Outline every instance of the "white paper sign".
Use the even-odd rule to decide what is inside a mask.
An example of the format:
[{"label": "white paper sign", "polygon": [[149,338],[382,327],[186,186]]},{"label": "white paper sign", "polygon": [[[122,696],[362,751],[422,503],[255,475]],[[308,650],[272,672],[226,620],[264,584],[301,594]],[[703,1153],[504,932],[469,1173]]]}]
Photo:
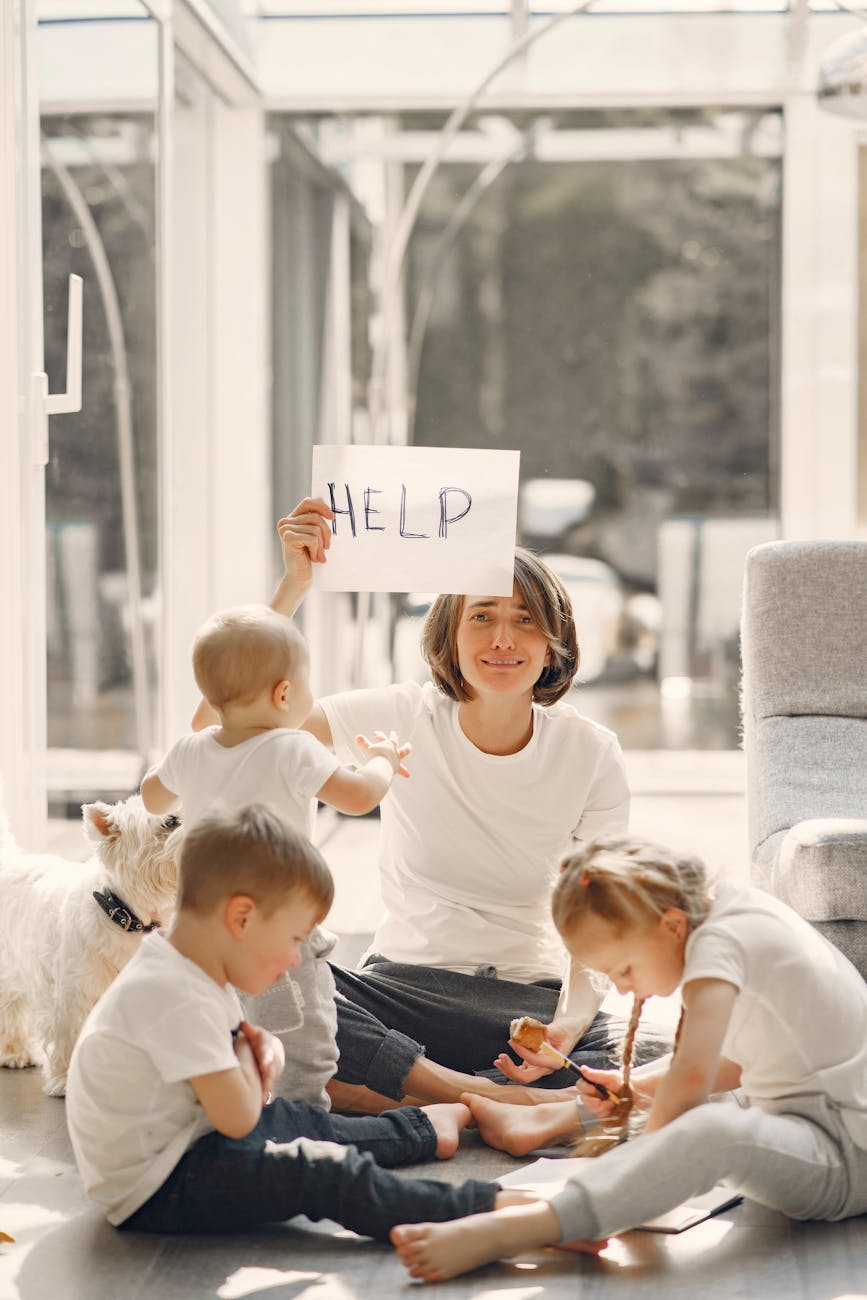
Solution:
[{"label": "white paper sign", "polygon": [[513,584],[519,465],[519,451],[380,446],[319,446],[313,448],[312,496],[324,499],[336,512],[326,564],[314,566],[314,586],[331,591],[376,591],[511,595]]}]

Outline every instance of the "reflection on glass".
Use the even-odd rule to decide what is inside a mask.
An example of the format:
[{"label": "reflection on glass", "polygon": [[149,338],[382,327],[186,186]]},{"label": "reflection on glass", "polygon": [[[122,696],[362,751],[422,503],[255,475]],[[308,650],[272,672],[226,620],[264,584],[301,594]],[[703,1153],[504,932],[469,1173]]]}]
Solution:
[{"label": "reflection on glass", "polygon": [[[584,652],[579,688],[581,709],[616,729],[630,748],[727,748],[738,746],[738,629],[743,558],[750,546],[776,535],[776,370],[779,332],[780,160],[764,147],[753,154],[751,140],[773,138],[778,116],[759,112],[753,122],[708,110],[692,114],[579,114],[541,123],[549,156],[590,134],[609,135],[608,161],[512,161],[465,203],[484,165],[446,164],[434,175],[409,248],[408,316],[423,301],[426,324],[415,395],[414,439],[418,444],[519,447],[522,453],[521,540],[546,556],[570,589]],[[741,149],[685,150],[652,158],[628,152],[641,131],[672,140],[697,127],[711,140],[741,130]],[[398,602],[395,645],[410,648],[395,675],[421,669],[415,645],[420,610],[417,597]],[[454,212],[464,206],[462,227],[454,230]]]},{"label": "reflection on glass", "polygon": [[[74,750],[130,750],[144,756],[154,743],[154,716],[157,552],[157,501],[154,113],[69,113],[43,116],[43,231],[46,370],[53,390],[64,386],[67,279],[72,271],[84,280],[84,360],[82,412],[52,418],[49,463],[46,476],[48,543],[48,746]],[[66,779],[71,790],[92,788],[87,761],[70,759]]]}]

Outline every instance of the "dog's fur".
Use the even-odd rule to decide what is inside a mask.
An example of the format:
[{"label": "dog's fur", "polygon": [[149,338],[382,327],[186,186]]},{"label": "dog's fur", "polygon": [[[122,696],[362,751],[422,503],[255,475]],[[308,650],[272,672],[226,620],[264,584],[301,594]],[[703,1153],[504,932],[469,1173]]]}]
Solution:
[{"label": "dog's fur", "polygon": [[166,924],[174,904],[176,885],[177,820],[148,814],[137,795],[117,804],[93,803],[82,807],[85,835],[97,848],[87,863],[72,862],[55,855],[25,853],[16,845],[0,806],[0,1066],[16,1068],[42,1063],[46,1094],[63,1096],[71,1053],[88,1011],[141,944],[141,935],[125,932],[108,918],[93,897],[93,891],[110,890],[147,925],[152,919]]}]

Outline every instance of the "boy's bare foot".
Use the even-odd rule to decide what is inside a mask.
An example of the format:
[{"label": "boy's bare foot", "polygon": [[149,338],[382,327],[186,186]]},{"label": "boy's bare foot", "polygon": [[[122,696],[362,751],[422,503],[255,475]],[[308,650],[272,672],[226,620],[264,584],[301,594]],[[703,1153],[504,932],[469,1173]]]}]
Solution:
[{"label": "boy's bare foot", "polygon": [[437,1136],[436,1158],[447,1159],[454,1155],[459,1145],[461,1131],[470,1123],[471,1115],[468,1107],[461,1103],[444,1103],[425,1106],[423,1110],[433,1127]]},{"label": "boy's bare foot", "polygon": [[516,1156],[523,1156],[552,1140],[569,1138],[580,1128],[576,1106],[557,1102],[533,1108],[504,1106],[487,1098],[464,1094],[463,1100],[470,1110],[483,1139],[488,1145]]}]

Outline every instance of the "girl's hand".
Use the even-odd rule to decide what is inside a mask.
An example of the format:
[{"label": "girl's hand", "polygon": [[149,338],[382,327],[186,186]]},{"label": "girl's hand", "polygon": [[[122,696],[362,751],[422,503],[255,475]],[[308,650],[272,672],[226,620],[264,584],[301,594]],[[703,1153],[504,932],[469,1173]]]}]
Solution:
[{"label": "girl's hand", "polygon": [[331,543],[332,531],[328,521],[334,519],[334,513],[321,498],[304,498],[289,515],[279,519],[277,527],[283,551],[284,565],[287,577],[303,582],[309,582],[312,575],[312,563],[325,563],[325,554]]},{"label": "girl's hand", "polygon": [[267,1104],[270,1099],[271,1090],[282,1072],[285,1056],[282,1044],[273,1034],[259,1026],[255,1026],[246,1021],[242,1021],[240,1027],[241,1031],[252,1049],[262,1086],[262,1104]]},{"label": "girl's hand", "polygon": [[[528,1084],[556,1071],[558,1067],[545,1052],[532,1052],[513,1040],[509,1040],[509,1045],[522,1059],[522,1065],[516,1065],[507,1054],[503,1053],[495,1059],[494,1064],[506,1077],[517,1083]],[[545,1040],[564,1054],[569,1038],[567,1029],[559,1027],[556,1021],[545,1027]]]},{"label": "girl's hand", "polygon": [[366,758],[383,757],[391,764],[395,775],[406,777],[410,775],[403,761],[410,754],[412,749],[411,744],[407,743],[401,744],[393,731],[387,735],[381,731],[375,731],[373,741],[363,735],[356,735],[356,742],[365,752]]},{"label": "girl's hand", "polygon": [[591,1085],[595,1083],[601,1084],[618,1098],[621,1094],[623,1086],[622,1073],[617,1070],[596,1069],[581,1064],[580,1069],[585,1081],[577,1081],[577,1091],[589,1112],[599,1118],[605,1118],[614,1112],[617,1102],[609,1098],[604,1098],[596,1088]]}]

